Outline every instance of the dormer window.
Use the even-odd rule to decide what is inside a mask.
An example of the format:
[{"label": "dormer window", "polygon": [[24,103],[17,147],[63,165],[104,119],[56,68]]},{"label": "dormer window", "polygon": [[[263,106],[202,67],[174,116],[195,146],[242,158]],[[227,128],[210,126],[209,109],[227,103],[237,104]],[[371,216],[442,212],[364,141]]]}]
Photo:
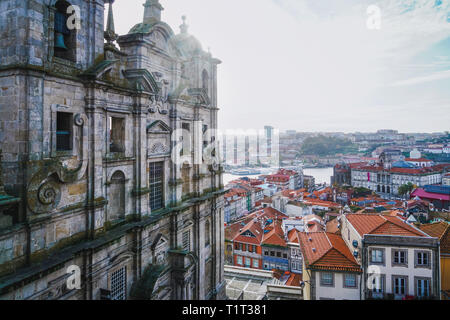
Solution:
[{"label": "dormer window", "polygon": [[62,59],[71,61],[76,63],[76,30],[75,25],[73,28],[69,28],[68,23],[69,17],[68,10],[71,5],[66,1],[58,1],[55,5],[56,10],[54,18],[54,56]]}]

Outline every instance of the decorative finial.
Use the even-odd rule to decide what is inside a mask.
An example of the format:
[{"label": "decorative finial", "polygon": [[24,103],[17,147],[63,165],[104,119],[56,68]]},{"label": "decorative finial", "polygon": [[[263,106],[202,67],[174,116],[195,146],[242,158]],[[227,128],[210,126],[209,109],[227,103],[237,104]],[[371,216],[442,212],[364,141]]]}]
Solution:
[{"label": "decorative finial", "polygon": [[106,30],[104,34],[104,37],[107,41],[109,45],[118,39],[118,35],[115,32],[115,28],[113,12],[112,4],[113,4],[115,0],[108,0],[109,4],[109,8],[107,21],[107,25]]},{"label": "decorative finial", "polygon": [[181,33],[186,34],[188,30],[188,26],[189,27],[186,23],[187,18],[186,15],[183,15],[182,18],[183,23],[182,24],[180,27]]}]

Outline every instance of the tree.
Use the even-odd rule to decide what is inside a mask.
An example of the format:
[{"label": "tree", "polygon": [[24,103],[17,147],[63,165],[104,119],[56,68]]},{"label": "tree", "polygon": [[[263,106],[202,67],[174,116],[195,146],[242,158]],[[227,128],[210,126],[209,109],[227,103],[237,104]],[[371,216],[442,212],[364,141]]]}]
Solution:
[{"label": "tree", "polygon": [[335,137],[329,137],[322,135],[315,137],[309,137],[305,139],[301,147],[300,155],[314,155],[322,157],[323,156],[334,156],[340,153],[344,154],[346,153],[357,152],[358,148],[351,141],[347,139],[343,139]]},{"label": "tree", "polygon": [[154,287],[159,277],[165,269],[165,266],[161,265],[149,265],[145,270],[141,278],[133,283],[131,290],[130,297],[136,300],[152,300]]},{"label": "tree", "polygon": [[411,193],[416,187],[415,185],[410,182],[409,182],[406,184],[401,185],[398,189],[398,193],[403,196]]},{"label": "tree", "polygon": [[354,191],[354,196],[359,197],[364,196],[362,197],[372,194],[372,190],[369,189],[364,187],[356,187],[352,190]]}]

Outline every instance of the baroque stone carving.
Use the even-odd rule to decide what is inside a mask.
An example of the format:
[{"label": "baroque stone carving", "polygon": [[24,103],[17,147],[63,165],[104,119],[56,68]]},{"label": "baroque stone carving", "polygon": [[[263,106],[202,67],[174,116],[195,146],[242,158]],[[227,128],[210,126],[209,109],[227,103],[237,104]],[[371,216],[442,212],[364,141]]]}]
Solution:
[{"label": "baroque stone carving", "polygon": [[56,208],[60,202],[61,196],[60,184],[55,173],[41,180],[41,176],[37,173],[32,180],[28,189],[28,202],[30,209],[34,212],[39,214],[49,212]]},{"label": "baroque stone carving", "polygon": [[84,125],[84,119],[81,114],[76,114],[74,118],[74,124],[80,127]]},{"label": "baroque stone carving", "polygon": [[150,150],[150,154],[164,154],[168,152],[168,148],[166,146],[159,142],[158,142],[154,144],[153,145]]},{"label": "baroque stone carving", "polygon": [[54,182],[48,179],[45,180],[40,186],[38,190],[38,199],[42,204],[46,205],[50,205],[53,203],[55,203],[60,195],[59,186]]},{"label": "baroque stone carving", "polygon": [[87,167],[87,153],[88,131],[85,125],[87,119],[85,115],[77,113],[74,117],[74,125],[79,127],[80,132],[79,153],[76,160],[72,159],[54,159],[37,161],[32,163],[31,167],[36,168],[36,172],[32,177],[29,183],[27,192],[28,206],[31,211],[37,214],[47,213],[57,208],[61,198],[61,189],[60,187],[62,183],[72,183],[81,179],[85,174]]}]

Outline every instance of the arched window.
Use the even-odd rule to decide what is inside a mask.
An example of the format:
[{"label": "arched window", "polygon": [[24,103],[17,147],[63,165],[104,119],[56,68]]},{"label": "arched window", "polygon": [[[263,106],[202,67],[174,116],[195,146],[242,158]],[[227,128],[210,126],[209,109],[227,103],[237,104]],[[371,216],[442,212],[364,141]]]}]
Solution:
[{"label": "arched window", "polygon": [[[71,5],[69,2],[62,0],[56,2],[55,7],[56,9],[54,19],[54,56],[56,57],[74,62],[76,62],[76,25],[72,26],[71,24],[75,21],[71,16],[76,13],[70,9]],[[67,12],[72,12],[71,15]]]},{"label": "arched window", "polygon": [[205,226],[205,247],[209,246],[210,245],[211,235],[210,225],[209,221],[206,221]]},{"label": "arched window", "polygon": [[202,88],[206,90],[207,94],[208,93],[209,85],[209,76],[207,71],[205,70],[203,70],[202,75]]},{"label": "arched window", "polygon": [[108,221],[112,221],[126,218],[125,217],[125,174],[121,171],[116,171],[111,178],[108,195]]},{"label": "arched window", "polygon": [[387,193],[390,194],[391,193],[390,190],[390,186],[387,186]]}]

